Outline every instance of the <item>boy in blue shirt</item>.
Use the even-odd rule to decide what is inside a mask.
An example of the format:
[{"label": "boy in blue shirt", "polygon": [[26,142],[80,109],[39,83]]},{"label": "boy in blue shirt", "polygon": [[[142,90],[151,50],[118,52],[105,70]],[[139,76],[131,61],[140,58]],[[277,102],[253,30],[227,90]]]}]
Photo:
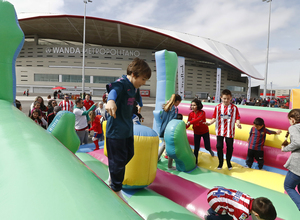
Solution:
[{"label": "boy in blue shirt", "polygon": [[106,128],[106,142],[111,182],[110,185],[113,190],[125,201],[125,200],[121,192],[122,187],[122,183],[124,179],[125,169],[126,164],[130,161],[134,154],[134,141],[133,132],[132,111],[135,99],[141,108],[143,106],[140,94],[139,87],[145,84],[147,80],[151,77],[151,69],[145,61],[138,58],[135,58],[129,65],[127,69],[127,75],[124,75],[114,82],[106,86],[107,91],[109,94],[107,103],[105,108],[110,116],[108,118]]}]

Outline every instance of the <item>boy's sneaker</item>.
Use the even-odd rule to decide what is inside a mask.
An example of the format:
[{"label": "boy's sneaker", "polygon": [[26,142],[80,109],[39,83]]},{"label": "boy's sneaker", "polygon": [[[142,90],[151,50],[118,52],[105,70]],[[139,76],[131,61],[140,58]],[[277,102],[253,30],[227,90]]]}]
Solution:
[{"label": "boy's sneaker", "polygon": [[172,166],[170,169],[168,166],[168,170],[176,170],[176,167]]},{"label": "boy's sneaker", "polygon": [[222,169],[222,166],[218,166],[217,169],[220,170]]},{"label": "boy's sneaker", "polygon": [[167,159],[168,159],[168,156],[167,155],[163,156]]},{"label": "boy's sneaker", "polygon": [[228,167],[228,170],[232,170],[233,167],[231,166],[232,167]]}]

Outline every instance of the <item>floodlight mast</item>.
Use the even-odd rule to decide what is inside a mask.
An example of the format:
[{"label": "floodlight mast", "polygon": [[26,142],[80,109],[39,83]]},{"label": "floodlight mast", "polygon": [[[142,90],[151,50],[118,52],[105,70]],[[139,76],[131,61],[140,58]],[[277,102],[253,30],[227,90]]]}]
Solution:
[{"label": "floodlight mast", "polygon": [[269,47],[270,33],[270,29],[271,13],[271,4],[272,0],[261,0],[264,2],[270,3],[269,8],[269,14],[268,29],[268,33],[267,48],[266,65],[265,74],[264,85],[264,89],[263,98],[266,98],[267,87],[267,83],[268,67],[269,51]]}]

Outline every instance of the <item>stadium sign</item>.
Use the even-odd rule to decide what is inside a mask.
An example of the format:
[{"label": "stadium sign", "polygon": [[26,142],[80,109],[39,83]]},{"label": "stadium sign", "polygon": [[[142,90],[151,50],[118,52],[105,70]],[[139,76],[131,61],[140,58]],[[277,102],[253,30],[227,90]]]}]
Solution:
[{"label": "stadium sign", "polygon": [[[136,50],[118,49],[110,48],[112,49],[107,48],[103,48],[91,47],[90,48],[86,48],[85,53],[85,54],[94,55],[100,54],[101,55],[121,56],[126,56],[139,57],[140,55],[140,51]],[[59,54],[81,54],[82,52],[82,47],[62,47],[56,46],[54,47],[47,47],[46,49],[46,53]]]}]

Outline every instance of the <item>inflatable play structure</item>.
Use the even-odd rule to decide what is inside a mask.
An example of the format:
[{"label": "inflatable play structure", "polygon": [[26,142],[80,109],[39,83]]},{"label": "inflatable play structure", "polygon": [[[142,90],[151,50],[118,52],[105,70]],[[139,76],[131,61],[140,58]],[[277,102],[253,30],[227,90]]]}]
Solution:
[{"label": "inflatable play structure", "polygon": [[292,89],[290,97],[290,102],[289,109],[300,108],[300,84],[299,86],[293,89]]},{"label": "inflatable play structure", "polygon": [[[266,108],[262,109],[258,108],[240,108],[240,114],[245,116],[242,122],[243,129],[237,132],[234,149],[233,170],[230,171],[225,167],[220,171],[216,169],[217,165],[217,157],[212,158],[210,155],[204,152],[200,152],[199,159],[199,167],[196,168],[192,165],[185,173],[178,170],[184,170],[185,166],[184,162],[190,159],[184,159],[181,154],[190,155],[191,151],[190,145],[193,145],[192,130],[185,130],[184,122],[177,120],[172,120],[168,125],[165,132],[166,150],[176,161],[177,171],[173,171],[167,170],[167,160],[163,158],[158,164],[158,169],[154,181],[147,187],[143,189],[139,189],[123,190],[130,205],[141,215],[146,219],[150,219],[154,213],[157,218],[163,213],[168,213],[169,218],[173,219],[173,214],[181,217],[185,219],[194,218],[190,213],[194,213],[199,218],[203,218],[206,212],[209,207],[206,200],[206,195],[209,189],[217,185],[221,185],[225,187],[237,189],[250,195],[255,198],[262,196],[269,198],[275,205],[278,215],[278,219],[294,219],[299,216],[298,211],[289,196],[284,193],[283,186],[284,175],[277,171],[280,169],[282,173],[286,172],[282,166],[288,156],[278,151],[284,135],[288,126],[286,116],[288,111],[284,110],[276,111]],[[267,127],[274,130],[279,129],[283,131],[281,135],[269,136],[266,142],[265,150],[266,156],[271,158],[266,159],[266,168],[274,172],[261,170],[244,168],[243,165],[247,151],[247,138],[254,119],[258,115],[264,118]],[[91,168],[106,181],[108,176],[107,167],[107,159],[102,150],[87,153],[93,158],[81,153],[76,154],[87,164],[97,164],[105,167],[101,169]],[[190,102],[183,101],[179,106],[179,112],[184,115],[184,121],[190,110]],[[183,207],[190,211],[188,215],[179,214],[174,207],[175,203]],[[205,104],[204,108],[210,120],[215,104]],[[146,208],[140,203],[143,199],[147,200],[150,196],[156,201]],[[213,150],[215,150],[214,127],[210,127]],[[155,121],[159,112],[166,100],[155,109],[154,114]],[[161,51],[157,53],[163,58],[169,57],[168,51]],[[160,121],[158,120],[154,129],[159,130]],[[134,172],[134,167],[126,169],[126,172]],[[163,201],[165,211],[161,211],[162,207],[158,205]],[[165,65],[172,65],[165,60],[161,62]],[[167,207],[172,207],[172,211],[166,211]],[[276,123],[270,119],[274,118],[278,119]],[[185,153],[187,145],[189,149],[189,153]],[[169,96],[175,92],[169,92]]]},{"label": "inflatable play structure", "polygon": [[[154,115],[155,121],[153,130],[142,125],[134,126],[135,146],[135,154],[133,159],[127,164],[123,191],[127,200],[128,204],[119,198],[107,185],[108,173],[107,158],[104,154],[104,149],[93,151],[89,150],[87,146],[80,146],[79,150],[78,138],[74,135],[74,114],[62,112],[56,116],[47,131],[37,125],[14,106],[15,94],[15,60],[23,44],[24,36],[19,27],[14,8],[10,3],[0,0],[0,39],[2,43],[0,47],[0,122],[1,153],[0,160],[2,165],[0,194],[2,199],[0,214],[0,219],[112,219],[203,219],[209,206],[206,200],[206,196],[209,189],[217,185],[237,189],[254,197],[266,196],[275,204],[279,219],[293,220],[299,218],[299,212],[293,202],[283,191],[283,174],[252,169],[247,169],[237,163],[233,165],[233,170],[229,171],[224,167],[222,171],[215,170],[217,157],[212,157],[204,152],[199,153],[199,167],[195,167],[190,161],[193,155],[190,147],[193,143],[191,138],[192,130],[185,131],[183,121],[174,120],[170,122],[165,131],[166,149],[175,160],[176,166],[179,171],[167,171],[167,162],[164,158],[157,164],[157,155],[159,140],[156,132],[160,125],[159,112],[164,104],[175,91],[177,56],[174,52],[160,51],[156,53],[158,82],[161,81],[157,94],[165,94],[157,101]],[[286,111],[271,111],[270,109],[240,108],[243,129],[236,136],[234,155],[236,161],[240,162],[245,159],[246,139],[254,117],[264,117],[267,127],[286,131]],[[266,158],[266,166],[284,170],[281,166],[288,156],[278,151],[278,142],[282,141],[283,136],[270,136],[264,148],[272,158]],[[189,102],[182,102],[178,110],[186,117],[189,112]],[[204,106],[206,113],[210,119],[214,104]],[[215,144],[213,138],[214,130],[211,126],[210,130],[213,148]],[[270,119],[276,117],[276,123]]]}]

